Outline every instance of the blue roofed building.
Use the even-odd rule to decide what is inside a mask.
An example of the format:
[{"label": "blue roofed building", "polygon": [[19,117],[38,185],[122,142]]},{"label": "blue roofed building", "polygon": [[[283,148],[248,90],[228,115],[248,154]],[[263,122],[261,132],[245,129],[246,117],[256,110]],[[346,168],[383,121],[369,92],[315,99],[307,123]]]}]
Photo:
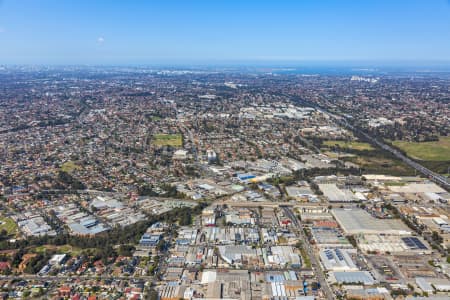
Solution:
[{"label": "blue roofed building", "polygon": [[148,247],[155,247],[159,242],[162,239],[162,235],[160,234],[155,234],[145,233],[141,238],[139,242],[140,247],[141,246]]}]

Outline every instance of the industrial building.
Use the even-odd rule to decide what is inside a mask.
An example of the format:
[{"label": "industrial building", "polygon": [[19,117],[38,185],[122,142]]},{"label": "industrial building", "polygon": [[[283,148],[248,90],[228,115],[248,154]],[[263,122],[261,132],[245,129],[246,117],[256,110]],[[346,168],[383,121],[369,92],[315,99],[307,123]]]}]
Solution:
[{"label": "industrial building", "polygon": [[417,277],[416,279],[416,283],[419,288],[424,292],[431,294],[435,292],[450,292],[450,280],[448,279],[439,278],[423,277]]},{"label": "industrial building", "polygon": [[359,270],[353,261],[349,254],[349,251],[356,252],[356,250],[340,249],[321,249],[319,255],[325,270],[330,271],[357,271]]},{"label": "industrial building", "polygon": [[139,245],[145,247],[155,247],[159,242],[162,238],[162,235],[160,234],[155,234],[145,233],[141,238],[139,242]]},{"label": "industrial building", "polygon": [[318,227],[311,227],[311,233],[314,240],[319,247],[328,248],[351,248],[352,246],[345,236],[340,233],[338,229],[334,228]]},{"label": "industrial building", "polygon": [[246,244],[255,243],[259,242],[260,237],[259,232],[256,228],[246,227],[228,227],[224,228],[220,227],[204,227],[202,234],[202,240],[203,238],[207,241],[225,245],[238,243],[239,244]]},{"label": "industrial building", "polygon": [[411,230],[398,219],[378,219],[372,216],[365,210],[358,208],[338,208],[332,210],[332,213],[339,224],[346,234],[350,235],[353,234],[380,234],[378,233],[397,235],[411,235]]},{"label": "industrial building", "polygon": [[17,223],[19,228],[26,236],[42,236],[46,235],[51,236],[55,236],[56,232],[49,226],[41,216],[34,216],[34,217],[27,219],[18,221]]},{"label": "industrial building", "polygon": [[271,246],[270,249],[270,254],[264,254],[264,260],[266,265],[279,265],[277,266],[289,265],[293,268],[301,268],[301,260],[300,256],[296,253],[294,253],[294,248],[291,246]]},{"label": "industrial building", "polygon": [[247,264],[251,261],[259,262],[259,257],[261,257],[261,249],[253,249],[249,246],[239,245],[230,245],[228,246],[220,246],[218,247],[221,258],[226,262],[231,265],[240,265]]},{"label": "industrial building", "polygon": [[98,222],[94,217],[90,216],[79,220],[79,223],[75,222],[67,224],[73,234],[78,235],[93,235],[109,230],[108,226],[107,228],[103,223]]},{"label": "industrial building", "polygon": [[337,271],[332,273],[337,283],[342,284],[357,284],[372,285],[376,282],[375,281],[371,274],[367,271],[349,271],[351,272],[343,271]]},{"label": "industrial building", "polygon": [[391,254],[402,253],[411,253],[431,254],[431,247],[426,246],[426,242],[422,239],[418,237],[412,236],[405,236],[389,235],[371,234],[369,235],[358,235],[357,239],[358,247],[364,252],[393,253]]},{"label": "industrial building", "polygon": [[327,198],[329,202],[349,202],[358,201],[359,199],[355,197],[355,195],[349,190],[343,190],[337,187],[338,186],[334,183],[321,183],[323,184],[318,184],[319,189],[322,191],[323,195]]}]

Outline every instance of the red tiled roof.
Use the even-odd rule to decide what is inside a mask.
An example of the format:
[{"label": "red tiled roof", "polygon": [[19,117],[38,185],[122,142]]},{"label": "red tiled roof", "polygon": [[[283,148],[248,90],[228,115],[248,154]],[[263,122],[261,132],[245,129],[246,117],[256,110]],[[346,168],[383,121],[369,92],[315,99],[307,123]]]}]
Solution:
[{"label": "red tiled roof", "polygon": [[11,268],[11,266],[9,262],[0,262],[0,270],[2,270],[3,271]]}]

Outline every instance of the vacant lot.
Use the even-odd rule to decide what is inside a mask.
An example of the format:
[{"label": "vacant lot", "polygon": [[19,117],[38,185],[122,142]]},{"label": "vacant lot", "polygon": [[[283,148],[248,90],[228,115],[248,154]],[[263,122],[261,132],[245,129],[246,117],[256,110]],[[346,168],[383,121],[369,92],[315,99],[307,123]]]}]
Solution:
[{"label": "vacant lot", "polygon": [[7,234],[10,235],[16,234],[18,228],[16,224],[11,218],[1,217],[0,218],[0,231],[5,230],[6,230]]},{"label": "vacant lot", "polygon": [[401,149],[407,153],[410,157],[421,160],[432,161],[450,161],[450,137],[441,137],[439,141],[433,142],[414,142],[396,141],[392,142],[395,146]]},{"label": "vacant lot", "polygon": [[180,134],[157,134],[153,136],[154,143],[155,145],[162,146],[169,146],[178,147],[182,146],[182,135]]},{"label": "vacant lot", "polygon": [[329,147],[338,146],[343,149],[351,149],[360,151],[369,150],[373,150],[373,148],[370,144],[362,142],[352,141],[351,141],[330,140],[327,141],[323,141],[325,142],[323,144]]}]

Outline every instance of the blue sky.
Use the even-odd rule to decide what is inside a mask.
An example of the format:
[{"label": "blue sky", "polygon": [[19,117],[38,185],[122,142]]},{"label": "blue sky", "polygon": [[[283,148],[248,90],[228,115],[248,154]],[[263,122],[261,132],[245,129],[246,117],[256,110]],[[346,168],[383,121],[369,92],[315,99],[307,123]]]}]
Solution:
[{"label": "blue sky", "polygon": [[117,64],[248,61],[450,61],[450,0],[297,0],[293,1],[209,0],[147,0],[0,0],[0,63],[23,64]]}]

